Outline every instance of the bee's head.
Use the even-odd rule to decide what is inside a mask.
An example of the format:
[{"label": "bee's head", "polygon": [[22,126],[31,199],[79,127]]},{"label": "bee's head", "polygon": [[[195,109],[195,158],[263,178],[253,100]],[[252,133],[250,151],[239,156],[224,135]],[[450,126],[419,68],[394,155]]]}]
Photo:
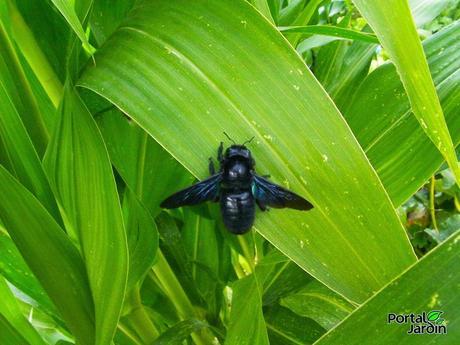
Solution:
[{"label": "bee's head", "polygon": [[239,145],[235,144],[227,148],[225,152],[225,158],[234,158],[238,157],[240,158],[252,160],[252,158],[251,153],[249,149],[243,145]]}]

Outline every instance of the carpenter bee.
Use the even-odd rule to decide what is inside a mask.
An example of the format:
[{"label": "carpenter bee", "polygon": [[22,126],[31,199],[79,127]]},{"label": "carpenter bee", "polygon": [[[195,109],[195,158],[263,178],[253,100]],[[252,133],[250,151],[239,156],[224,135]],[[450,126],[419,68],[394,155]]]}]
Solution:
[{"label": "carpenter bee", "polygon": [[268,207],[279,208],[291,208],[299,210],[309,210],[314,207],[310,202],[298,195],[286,189],[267,180],[267,176],[262,177],[256,174],[254,169],[255,163],[250,150],[244,145],[251,142],[253,138],[238,146],[225,132],[223,133],[234,143],[224,151],[223,142],[219,145],[217,156],[220,166],[220,170],[216,173],[212,158],[209,158],[209,171],[212,176],[170,196],[161,203],[161,207],[170,209],[188,205],[195,205],[207,201],[219,202],[223,221],[227,229],[234,234],[243,234],[249,231],[254,223],[255,215],[255,203],[262,211],[266,211]]}]

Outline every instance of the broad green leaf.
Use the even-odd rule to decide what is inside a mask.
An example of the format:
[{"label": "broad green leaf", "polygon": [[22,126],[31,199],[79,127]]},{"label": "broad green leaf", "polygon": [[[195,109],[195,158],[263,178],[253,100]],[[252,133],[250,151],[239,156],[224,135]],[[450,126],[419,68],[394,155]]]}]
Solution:
[{"label": "broad green leaf", "polygon": [[129,10],[133,5],[135,1],[133,0],[94,0],[90,20],[91,29],[98,44],[101,45],[113,32],[124,18]]},{"label": "broad green leaf", "polygon": [[15,298],[3,277],[0,276],[0,298],[2,302],[0,304],[0,314],[4,316],[12,326],[14,326],[28,342],[28,343],[36,345],[45,345],[45,343],[42,339],[37,332],[22,314],[18,304]]},{"label": "broad green leaf", "polygon": [[7,167],[11,167],[10,172],[17,177],[20,182],[34,194],[41,203],[42,203],[58,222],[60,222],[60,215],[53,195],[49,184],[36,151],[16,108],[2,82],[0,80],[0,104],[2,116],[0,118],[0,139],[6,152],[5,160],[0,158],[1,162]]},{"label": "broad green leaf", "polygon": [[56,315],[57,313],[55,308],[42,286],[27,265],[14,243],[8,235],[0,230],[0,274],[4,276],[7,280],[20,290],[35,300],[38,304],[39,308],[51,315]]},{"label": "broad green leaf", "polygon": [[179,345],[183,344],[183,342],[191,333],[196,332],[208,326],[207,324],[199,320],[192,319],[188,320],[182,321],[175,325],[170,328],[162,334],[154,341],[152,345]]},{"label": "broad green leaf", "polygon": [[[460,268],[460,235],[458,231],[445,242],[437,247],[354,312],[343,322],[318,341],[317,345],[334,344],[363,344],[372,338],[372,344],[420,344],[420,337],[424,338],[424,342],[440,344],[454,344],[460,338],[459,319],[458,308],[460,301],[460,277],[458,273]],[[441,318],[446,319],[444,324],[447,328],[447,334],[428,334],[420,335],[407,333],[410,329],[410,323],[398,324],[394,322],[388,323],[389,313],[400,314],[420,314],[424,312],[428,315],[439,316],[432,313],[442,312]]]},{"label": "broad green leaf", "polygon": [[45,166],[52,185],[58,197],[68,227],[77,233],[85,263],[95,307],[96,344],[109,344],[114,334],[124,297],[128,271],[128,250],[121,209],[110,161],[101,135],[92,117],[72,87],[67,86],[60,113],[60,118],[45,158]]},{"label": "broad green leaf", "polygon": [[[367,77],[354,94],[353,100],[343,106],[343,112],[347,121],[380,177],[394,204],[399,206],[421,187],[428,178],[434,174],[444,160],[435,146],[427,137],[411,112],[409,101],[405,95],[403,86],[393,65],[385,64],[375,70]],[[450,132],[455,145],[460,144],[460,118],[457,113],[460,102],[460,94],[457,90],[460,86],[460,22],[457,21],[424,41],[425,52],[427,56],[433,79],[436,85]],[[373,116],[369,117],[370,112]]]},{"label": "broad green leaf", "polygon": [[271,13],[269,5],[267,0],[248,0],[248,2],[252,4],[264,17],[272,23],[274,24],[274,20]]},{"label": "broad green leaf", "polygon": [[[316,207],[311,211],[277,210],[257,216],[256,228],[282,252],[326,285],[355,301],[363,301],[416,259],[404,231],[377,177],[338,111],[303,62],[278,32],[249,5],[239,1],[223,1],[210,5],[202,0],[187,4],[187,12],[182,11],[186,2],[147,1],[131,13],[128,19],[96,55],[96,65],[87,70],[80,83],[109,99],[138,123],[195,176],[203,178],[207,175],[208,158],[213,155],[226,130],[238,142],[256,136],[250,147],[257,162],[257,169],[260,174],[271,174],[273,181],[284,185],[309,199]],[[388,256],[388,248],[392,248],[392,255]]]},{"label": "broad green leaf", "polygon": [[375,35],[371,33],[361,32],[354,30],[336,26],[318,25],[311,25],[309,26],[301,26],[279,27],[278,28],[283,34],[294,33],[311,34],[315,34],[336,37],[347,39],[360,41],[370,43],[380,43]]},{"label": "broad green leaf", "polygon": [[0,198],[0,212],[2,221],[26,262],[58,309],[66,324],[81,344],[89,345],[94,343],[93,305],[84,265],[78,252],[64,232],[45,209],[30,192],[17,182],[4,168],[0,166],[0,195],[8,195],[8,198]]},{"label": "broad green leaf", "polygon": [[382,45],[386,49],[400,76],[411,104],[412,111],[423,129],[444,157],[456,176],[457,182],[460,186],[460,169],[457,159],[454,146],[447,127],[443,113],[420,41],[407,2],[398,0],[376,0],[372,1],[360,0],[353,0],[363,16],[376,33]]},{"label": "broad green leaf", "polygon": [[277,306],[268,310],[264,315],[266,323],[270,344],[277,345],[302,345],[313,344],[326,330],[313,320],[311,319],[300,316],[285,308]]},{"label": "broad green leaf", "polygon": [[258,284],[256,276],[253,274],[235,282],[232,286],[233,293],[232,296],[230,321],[226,336],[225,345],[268,345],[269,343],[266,327],[262,311],[261,289]]},{"label": "broad green leaf", "polygon": [[317,281],[312,281],[302,289],[296,293],[292,294],[281,299],[280,304],[289,309],[297,314],[314,320],[324,328],[329,330],[333,327],[353,311],[354,306],[332,291]]}]

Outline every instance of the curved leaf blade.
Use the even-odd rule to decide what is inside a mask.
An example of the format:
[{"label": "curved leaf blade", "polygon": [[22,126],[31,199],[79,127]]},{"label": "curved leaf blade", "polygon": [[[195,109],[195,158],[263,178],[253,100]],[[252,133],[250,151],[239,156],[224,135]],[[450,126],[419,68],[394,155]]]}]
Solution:
[{"label": "curved leaf blade", "polygon": [[377,0],[373,1],[359,0],[353,0],[356,5],[376,34],[382,45],[386,49],[400,76],[410,101],[413,112],[423,129],[444,157],[456,176],[457,182],[460,186],[460,171],[454,146],[447,127],[443,113],[434,85],[423,50],[408,4],[406,0]]},{"label": "curved leaf blade", "polygon": [[[194,175],[202,178],[206,176],[208,158],[214,153],[224,130],[240,142],[256,135],[251,147],[260,174],[270,173],[274,180],[307,197],[316,206],[313,211],[306,213],[291,210],[275,211],[259,216],[256,222],[257,229],[280,250],[314,276],[349,299],[363,301],[416,259],[404,231],[378,179],[336,108],[302,61],[280,34],[246,3],[238,1],[222,1],[211,6],[205,1],[185,2],[147,1],[131,13],[128,20],[109,40],[96,56],[97,64],[86,71],[80,83],[110,100],[138,123]],[[387,255],[387,247],[393,248],[392,256]],[[182,10],[187,3],[187,11]]]},{"label": "curved leaf blade", "polygon": [[82,344],[89,345],[94,343],[93,305],[84,265],[78,252],[65,233],[40,203],[36,200],[32,194],[15,180],[4,168],[0,165],[0,195],[8,195],[8,198],[0,198],[0,212],[2,221],[28,265],[52,300],[69,328],[75,336]]},{"label": "curved leaf blade", "polygon": [[307,26],[300,26],[278,27],[279,30],[284,34],[292,33],[313,34],[335,37],[365,42],[370,43],[374,43],[378,44],[379,42],[377,38],[374,34],[370,33],[362,32],[346,28],[336,26],[318,25],[311,25]]},{"label": "curved leaf blade", "polygon": [[77,233],[85,263],[95,307],[96,344],[109,344],[114,334],[122,307],[128,275],[128,256],[127,241],[122,218],[122,213],[111,165],[102,137],[92,117],[73,88],[67,85],[61,109],[60,118],[53,137],[45,156],[45,168],[62,208],[67,227]]},{"label": "curved leaf blade", "polygon": [[[340,324],[322,337],[316,344],[320,345],[329,344],[363,344],[372,338],[372,344],[390,344],[394,343],[419,344],[421,335],[428,342],[439,344],[454,344],[460,335],[460,328],[456,326],[459,322],[458,306],[460,302],[460,277],[459,273],[460,251],[460,234],[457,232],[414,265],[359,308]],[[424,312],[434,318],[438,319],[440,310],[446,322],[447,334],[407,334],[411,327],[410,323],[400,324],[394,322],[387,322],[389,313],[402,314],[420,314]]]}]

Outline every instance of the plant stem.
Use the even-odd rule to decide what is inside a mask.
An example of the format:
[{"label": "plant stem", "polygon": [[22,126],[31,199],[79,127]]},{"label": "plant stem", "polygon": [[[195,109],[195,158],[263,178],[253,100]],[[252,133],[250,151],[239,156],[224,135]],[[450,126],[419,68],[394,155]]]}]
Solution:
[{"label": "plant stem", "polygon": [[125,323],[137,336],[144,344],[148,344],[152,343],[158,337],[160,333],[150,319],[145,310],[142,304],[140,296],[139,287],[135,286],[130,292],[127,296],[127,299],[125,303],[129,303],[131,310],[129,314],[123,318]]},{"label": "plant stem", "polygon": [[57,108],[62,97],[63,91],[63,87],[37,42],[33,34],[21,15],[11,0],[8,3],[11,23],[14,34],[14,38],[24,56],[40,82],[55,107]]},{"label": "plant stem", "polygon": [[[192,319],[200,319],[197,314],[193,306],[167,261],[160,249],[158,249],[157,257],[157,261],[152,269],[155,276],[159,282],[160,287],[169,298],[175,307],[181,320]],[[194,342],[198,345],[205,345],[210,344],[210,341],[211,335],[207,336],[201,333],[206,333],[203,331],[200,333],[196,332],[191,335]]]},{"label": "plant stem", "polygon": [[433,176],[431,177],[430,190],[430,212],[431,218],[434,228],[437,232],[439,232],[436,219],[435,208],[435,177]]}]

